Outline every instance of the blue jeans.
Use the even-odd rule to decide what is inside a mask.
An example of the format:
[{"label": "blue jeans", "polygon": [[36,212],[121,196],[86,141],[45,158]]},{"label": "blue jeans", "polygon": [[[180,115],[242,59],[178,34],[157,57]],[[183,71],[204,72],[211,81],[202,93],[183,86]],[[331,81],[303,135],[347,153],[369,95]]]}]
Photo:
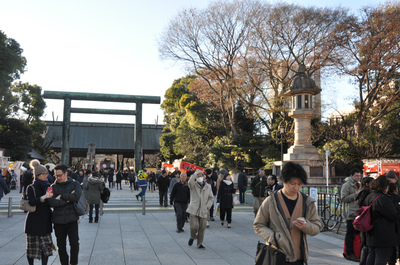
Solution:
[{"label": "blue jeans", "polygon": [[140,193],[137,195],[140,196],[142,199],[144,195],[145,196],[146,191],[147,187],[148,186],[141,186],[140,188],[142,189]]},{"label": "blue jeans", "polygon": [[90,204],[89,213],[89,218],[92,219],[93,215],[93,206],[95,206],[95,217],[98,218],[99,216],[99,208],[100,204]]}]

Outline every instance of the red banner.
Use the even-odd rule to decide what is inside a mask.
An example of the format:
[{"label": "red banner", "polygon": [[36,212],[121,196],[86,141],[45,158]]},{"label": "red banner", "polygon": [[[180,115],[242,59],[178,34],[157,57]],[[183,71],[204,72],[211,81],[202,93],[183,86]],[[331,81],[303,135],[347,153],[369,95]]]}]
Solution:
[{"label": "red banner", "polygon": [[180,161],[179,164],[179,170],[184,172],[191,171],[196,171],[194,170],[198,169],[202,171],[205,172],[205,169],[201,167],[195,165],[182,161]]}]

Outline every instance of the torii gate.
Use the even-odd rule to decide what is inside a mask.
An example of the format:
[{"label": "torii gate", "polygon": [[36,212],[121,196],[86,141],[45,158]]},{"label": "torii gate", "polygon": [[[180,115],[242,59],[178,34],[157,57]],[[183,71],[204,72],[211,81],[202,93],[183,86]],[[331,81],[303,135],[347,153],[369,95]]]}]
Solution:
[{"label": "torii gate", "polygon": [[[135,158],[135,171],[141,170],[142,131],[142,104],[148,103],[149,104],[160,104],[161,100],[160,96],[144,96],[130,95],[112,94],[92,93],[72,92],[50,91],[44,91],[43,97],[49,99],[63,99],[64,101],[63,121],[62,140],[62,157],[61,162],[65,164],[69,164],[70,156],[69,140],[70,136],[70,123],[71,113],[82,113],[103,114],[126,115],[136,115],[135,130],[135,150],[134,154]],[[83,108],[71,108],[71,100],[100,101],[134,103],[136,104],[136,110],[99,109]]]}]

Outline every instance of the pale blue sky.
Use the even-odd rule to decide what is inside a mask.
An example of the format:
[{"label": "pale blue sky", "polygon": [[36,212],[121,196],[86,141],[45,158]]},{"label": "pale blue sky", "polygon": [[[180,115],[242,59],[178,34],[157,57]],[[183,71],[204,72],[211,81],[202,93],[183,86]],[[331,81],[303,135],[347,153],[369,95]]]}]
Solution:
[{"label": "pale blue sky", "polygon": [[[202,0],[73,0],[66,1],[57,0],[0,0],[0,29],[9,37],[20,43],[28,62],[26,73],[21,77],[21,81],[39,85],[46,90],[161,96],[162,101],[165,92],[171,85],[174,80],[187,74],[182,67],[171,62],[160,61],[156,41],[159,35],[166,27],[169,21],[183,8],[192,7],[205,8],[210,1]],[[376,0],[336,0],[332,1],[322,0],[294,0],[289,2],[305,5],[328,6],[343,6],[354,10],[368,4],[375,5],[383,2]],[[323,98],[333,98],[327,95],[332,93],[341,95],[336,98],[339,102],[333,101],[326,103],[341,106],[351,94],[352,90],[347,89],[347,94],[342,88],[347,82],[330,81],[322,82]],[[134,117],[128,116],[81,114],[72,114],[71,121],[104,122],[134,122]],[[134,109],[134,104],[73,101],[71,106],[124,109],[122,108]],[[159,123],[162,123],[162,112],[159,105],[144,105],[143,124],[153,124],[159,115]],[[52,112],[62,121],[63,102],[59,100],[46,100],[47,105],[44,120],[52,120]]]}]

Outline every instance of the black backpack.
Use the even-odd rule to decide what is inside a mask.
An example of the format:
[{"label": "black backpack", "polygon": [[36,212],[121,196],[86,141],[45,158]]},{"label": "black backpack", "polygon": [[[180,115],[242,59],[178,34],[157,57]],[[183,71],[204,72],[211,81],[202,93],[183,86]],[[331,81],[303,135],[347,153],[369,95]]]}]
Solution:
[{"label": "black backpack", "polygon": [[101,193],[101,199],[103,203],[107,203],[109,201],[110,195],[110,191],[109,189],[105,187]]}]

